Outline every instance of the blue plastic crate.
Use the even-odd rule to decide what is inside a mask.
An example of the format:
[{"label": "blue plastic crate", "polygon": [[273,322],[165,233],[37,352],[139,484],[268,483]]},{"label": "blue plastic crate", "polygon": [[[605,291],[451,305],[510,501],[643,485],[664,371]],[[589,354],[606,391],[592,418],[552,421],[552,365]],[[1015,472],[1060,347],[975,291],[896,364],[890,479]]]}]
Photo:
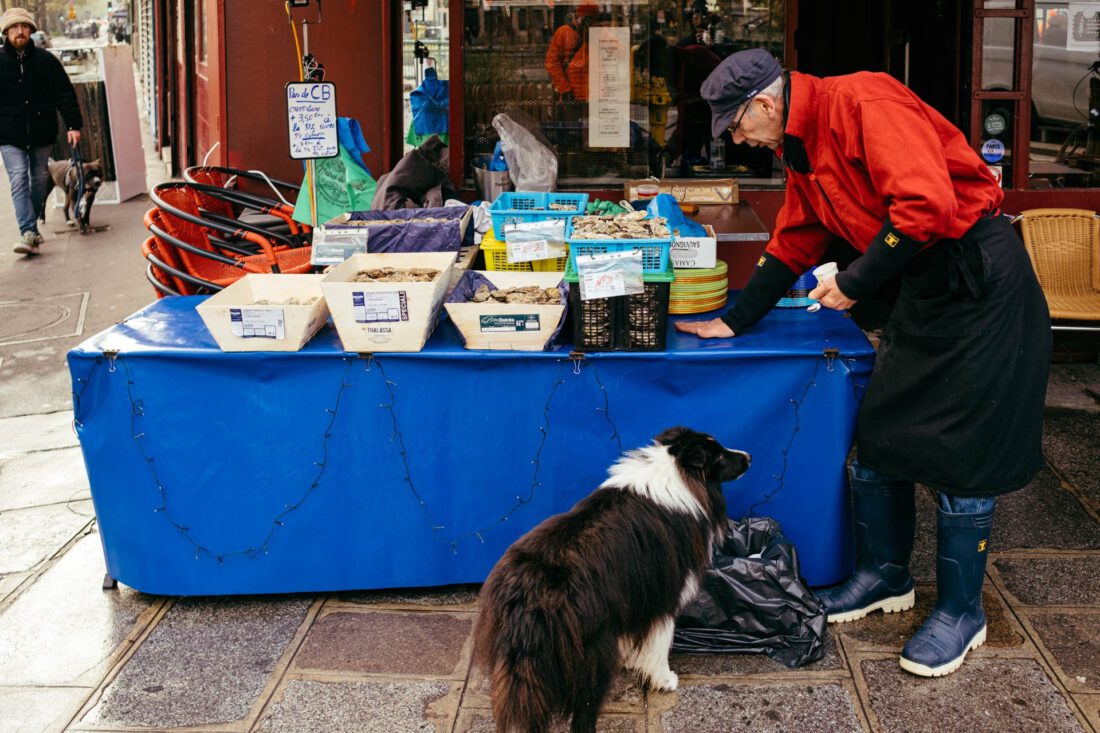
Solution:
[{"label": "blue plastic crate", "polygon": [[669,270],[670,251],[673,238],[627,239],[602,240],[596,239],[580,239],[572,238],[571,226],[566,236],[569,247],[569,264],[576,271],[576,256],[581,255],[589,255],[640,249],[643,255],[643,273],[663,273]]},{"label": "blue plastic crate", "polygon": [[[570,220],[573,216],[584,214],[587,208],[588,194],[533,192],[504,192],[491,204],[489,209],[494,230],[504,236],[505,226],[513,223],[532,222],[560,219]],[[552,210],[548,208],[550,204],[565,204],[574,207],[567,210]]]}]

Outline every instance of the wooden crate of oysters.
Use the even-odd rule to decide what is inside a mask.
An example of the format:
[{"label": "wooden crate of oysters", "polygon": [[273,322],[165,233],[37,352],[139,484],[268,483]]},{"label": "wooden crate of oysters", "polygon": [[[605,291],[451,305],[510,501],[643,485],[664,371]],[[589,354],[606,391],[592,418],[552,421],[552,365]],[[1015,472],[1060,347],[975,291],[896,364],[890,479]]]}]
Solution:
[{"label": "wooden crate of oysters", "polygon": [[196,309],[221,350],[231,352],[256,351],[298,351],[313,337],[328,320],[329,311],[321,289],[322,275],[300,274],[249,274],[199,304]]},{"label": "wooden crate of oysters", "polygon": [[355,254],[323,276],[321,287],[345,351],[364,353],[373,352],[404,352],[421,350],[435,326],[445,293],[450,284],[457,252],[412,252],[408,253]]},{"label": "wooden crate of oysters", "polygon": [[448,315],[459,331],[468,349],[539,351],[549,348],[565,317],[568,291],[559,272],[467,271],[449,295],[445,307]]}]

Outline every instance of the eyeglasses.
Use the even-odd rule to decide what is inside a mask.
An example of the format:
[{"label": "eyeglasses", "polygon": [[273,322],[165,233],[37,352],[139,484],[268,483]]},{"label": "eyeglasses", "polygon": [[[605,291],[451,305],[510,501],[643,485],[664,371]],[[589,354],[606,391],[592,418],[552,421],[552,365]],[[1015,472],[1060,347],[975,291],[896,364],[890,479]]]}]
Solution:
[{"label": "eyeglasses", "polygon": [[749,108],[751,104],[751,100],[746,103],[735,123],[729,130],[731,136],[736,133],[740,125],[742,120]]}]

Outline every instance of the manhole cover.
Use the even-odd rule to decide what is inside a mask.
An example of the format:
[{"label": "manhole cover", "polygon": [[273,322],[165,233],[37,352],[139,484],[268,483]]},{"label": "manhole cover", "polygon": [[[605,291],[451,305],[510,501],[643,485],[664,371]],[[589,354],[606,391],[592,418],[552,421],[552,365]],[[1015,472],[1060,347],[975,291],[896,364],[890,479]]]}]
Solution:
[{"label": "manhole cover", "polygon": [[88,297],[87,291],[30,300],[0,301],[0,345],[10,345],[80,335],[83,329]]}]

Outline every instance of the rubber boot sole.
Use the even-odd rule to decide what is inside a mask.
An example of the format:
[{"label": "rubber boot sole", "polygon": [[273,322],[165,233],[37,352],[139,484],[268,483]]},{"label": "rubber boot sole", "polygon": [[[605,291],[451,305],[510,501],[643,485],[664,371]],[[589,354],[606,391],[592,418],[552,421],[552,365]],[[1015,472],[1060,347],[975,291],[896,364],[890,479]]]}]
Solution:
[{"label": "rubber boot sole", "polygon": [[827,623],[843,623],[857,620],[863,618],[873,611],[881,610],[885,613],[891,613],[909,610],[915,605],[915,590],[911,589],[907,594],[885,598],[861,608],[835,614],[828,614]]},{"label": "rubber boot sole", "polygon": [[904,657],[899,657],[900,666],[905,670],[915,675],[926,677],[936,677],[948,675],[957,670],[963,663],[969,651],[979,648],[986,640],[987,626],[983,626],[975,635],[962,653],[957,658],[936,667],[931,667],[909,660]]}]

